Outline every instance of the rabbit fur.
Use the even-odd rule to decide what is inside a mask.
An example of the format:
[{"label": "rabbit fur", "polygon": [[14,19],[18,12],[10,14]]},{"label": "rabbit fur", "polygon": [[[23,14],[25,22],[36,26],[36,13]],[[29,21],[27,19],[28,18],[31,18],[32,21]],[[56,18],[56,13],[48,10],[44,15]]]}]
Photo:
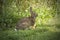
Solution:
[{"label": "rabbit fur", "polygon": [[31,16],[22,18],[22,19],[17,22],[16,27],[17,30],[22,29],[23,30],[34,26],[36,17],[39,16],[34,12],[32,11],[32,7],[30,7],[30,12]]}]

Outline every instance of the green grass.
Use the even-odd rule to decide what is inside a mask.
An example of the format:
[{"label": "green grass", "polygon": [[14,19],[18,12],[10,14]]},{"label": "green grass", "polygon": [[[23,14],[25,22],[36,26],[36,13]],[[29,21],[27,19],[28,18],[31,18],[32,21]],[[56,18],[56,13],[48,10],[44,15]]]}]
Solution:
[{"label": "green grass", "polygon": [[21,30],[17,31],[11,30],[0,31],[0,40],[60,40],[60,29],[57,28],[52,26],[53,27],[49,27],[45,26],[46,27],[38,27],[34,30]]}]

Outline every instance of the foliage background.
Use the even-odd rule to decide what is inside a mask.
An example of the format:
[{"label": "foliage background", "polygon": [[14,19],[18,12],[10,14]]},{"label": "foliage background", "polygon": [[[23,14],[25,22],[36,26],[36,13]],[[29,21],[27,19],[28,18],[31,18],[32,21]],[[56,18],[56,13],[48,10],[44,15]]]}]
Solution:
[{"label": "foliage background", "polygon": [[1,0],[0,5],[1,10],[0,11],[1,11],[0,14],[0,28],[6,29],[13,28],[14,28],[18,20],[24,17],[28,17],[30,15],[29,8],[31,5],[33,7],[33,11],[35,11],[38,15],[39,16],[35,19],[37,20],[36,23],[37,26],[44,25],[54,25],[58,24],[56,25],[60,24],[60,20],[59,22],[60,18],[59,20],[60,13],[59,15],[60,11],[59,9],[60,5],[59,6],[60,2],[59,4],[60,1],[58,0],[3,0],[5,1]]}]

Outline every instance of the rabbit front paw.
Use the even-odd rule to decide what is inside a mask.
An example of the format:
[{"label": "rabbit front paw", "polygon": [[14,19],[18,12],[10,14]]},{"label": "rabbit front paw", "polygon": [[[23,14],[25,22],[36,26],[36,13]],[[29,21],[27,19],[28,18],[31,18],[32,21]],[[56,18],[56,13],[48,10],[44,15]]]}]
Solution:
[{"label": "rabbit front paw", "polygon": [[36,24],[33,24],[35,25],[31,28],[36,29]]}]

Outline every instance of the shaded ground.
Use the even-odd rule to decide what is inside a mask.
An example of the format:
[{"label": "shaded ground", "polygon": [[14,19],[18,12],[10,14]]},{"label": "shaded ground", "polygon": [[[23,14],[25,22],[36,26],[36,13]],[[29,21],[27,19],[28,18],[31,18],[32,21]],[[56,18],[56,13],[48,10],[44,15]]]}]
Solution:
[{"label": "shaded ground", "polygon": [[12,30],[0,31],[0,40],[60,40],[60,28],[59,27],[51,26],[46,27],[48,26],[42,26],[40,27],[39,27],[34,30],[24,30],[16,31]]}]

